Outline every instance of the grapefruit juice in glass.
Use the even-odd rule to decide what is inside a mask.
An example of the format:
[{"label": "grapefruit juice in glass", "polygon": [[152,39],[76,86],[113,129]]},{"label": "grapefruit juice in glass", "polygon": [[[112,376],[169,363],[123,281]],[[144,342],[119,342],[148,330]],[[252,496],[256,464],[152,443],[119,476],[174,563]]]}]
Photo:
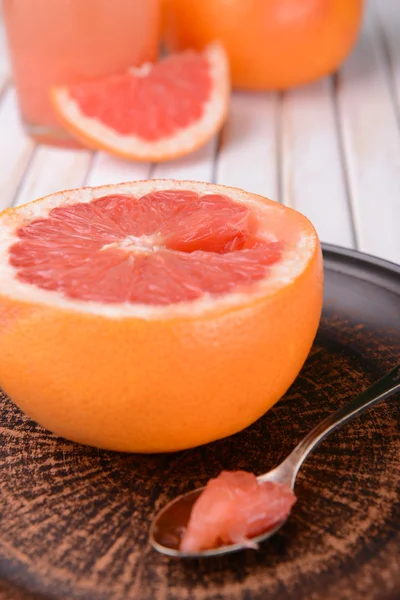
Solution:
[{"label": "grapefruit juice in glass", "polygon": [[160,12],[159,0],[2,0],[6,29],[13,72],[23,124],[29,134],[40,141],[60,145],[74,145],[59,123],[50,103],[50,88],[57,84],[70,84],[119,72],[133,66],[138,66],[147,61],[154,61],[157,57],[159,38]]}]

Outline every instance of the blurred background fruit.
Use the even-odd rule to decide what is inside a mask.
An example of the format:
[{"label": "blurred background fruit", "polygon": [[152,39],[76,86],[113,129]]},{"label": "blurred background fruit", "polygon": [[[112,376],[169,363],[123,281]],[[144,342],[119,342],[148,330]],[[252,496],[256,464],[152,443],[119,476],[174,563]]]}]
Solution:
[{"label": "blurred background fruit", "polygon": [[229,56],[234,87],[257,90],[266,89],[283,89],[308,82],[334,71],[350,52],[359,32],[363,9],[364,0],[164,0],[164,34],[168,49],[176,51],[186,48],[202,49],[205,45],[215,40],[221,41]]}]

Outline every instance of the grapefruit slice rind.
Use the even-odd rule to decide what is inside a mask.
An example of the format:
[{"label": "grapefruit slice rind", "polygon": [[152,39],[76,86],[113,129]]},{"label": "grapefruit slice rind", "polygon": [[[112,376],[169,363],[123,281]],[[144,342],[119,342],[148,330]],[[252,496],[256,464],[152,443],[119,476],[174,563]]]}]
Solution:
[{"label": "grapefruit slice rind", "polygon": [[[52,89],[51,96],[54,107],[62,123],[70,133],[91,148],[104,150],[122,157],[139,161],[150,161],[159,162],[183,156],[202,146],[220,129],[227,115],[230,90],[229,67],[226,53],[220,44],[214,43],[206,48],[202,54],[207,62],[210,81],[210,90],[206,101],[198,106],[200,116],[193,118],[191,123],[182,127],[177,126],[174,131],[160,135],[159,139],[149,140],[134,133],[122,134],[98,118],[93,118],[85,114],[67,86],[57,86]],[[168,102],[177,103],[177,99],[164,97],[157,92],[154,102],[159,104],[155,107],[161,112],[161,120],[168,117]],[[146,64],[141,68],[132,69],[126,74],[133,77],[144,78],[151,76],[153,65]],[[176,88],[185,88],[185,81],[175,82]],[[152,116],[142,116],[151,121]]]},{"label": "grapefruit slice rind", "polygon": [[[156,317],[205,315],[238,307],[278,293],[301,275],[317,248],[318,240],[314,230],[305,218],[299,215],[299,221],[291,225],[287,215],[293,211],[276,203],[236,189],[203,183],[155,180],[146,182],[138,182],[61,192],[32,203],[4,212],[0,217],[0,278],[3,284],[1,292],[17,300],[56,305],[67,310],[73,310],[118,318],[125,317]],[[188,189],[200,198],[227,198],[239,207],[239,227],[243,226],[240,214],[241,207],[245,207],[254,219],[254,233],[261,244],[266,244],[273,247],[279,242],[279,258],[273,258],[271,264],[267,264],[264,277],[257,275],[256,280],[240,278],[237,286],[227,287],[228,293],[210,293],[204,287],[204,293],[187,301],[175,302],[162,306],[138,302],[102,302],[68,297],[60,291],[49,290],[20,280],[17,276],[17,270],[10,260],[10,255],[17,244],[21,244],[20,231],[31,223],[48,218],[58,207],[72,207],[93,202],[106,197],[131,197],[133,204],[139,198],[160,192],[187,193]],[[188,251],[165,247],[169,243],[177,244],[177,236],[182,238],[182,231],[167,231],[162,223],[158,233],[137,238],[122,235],[115,237],[113,231],[110,238],[104,238],[102,249],[116,248],[120,251],[150,253],[164,252],[168,261],[174,259],[174,264],[180,264],[180,257],[186,260],[193,259],[194,268],[212,274],[212,270],[235,268],[236,257],[241,260],[240,252],[232,253],[205,252],[195,247],[193,252],[189,242]],[[170,240],[163,241],[162,235],[168,235]],[[218,222],[211,219],[212,226],[217,227]],[[191,265],[184,264],[186,274]],[[231,257],[230,266],[225,264]],[[229,225],[234,226],[233,220]]]}]

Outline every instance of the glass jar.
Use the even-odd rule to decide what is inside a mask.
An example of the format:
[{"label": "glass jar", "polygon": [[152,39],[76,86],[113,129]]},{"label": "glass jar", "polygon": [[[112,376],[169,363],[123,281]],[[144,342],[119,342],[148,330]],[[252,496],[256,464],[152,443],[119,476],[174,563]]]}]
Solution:
[{"label": "glass jar", "polygon": [[71,84],[120,72],[132,66],[139,66],[147,61],[154,61],[158,54],[160,19],[160,0],[3,0],[3,9],[13,73],[23,124],[28,134],[40,141],[60,145],[73,145],[67,133],[63,130],[51,105],[50,92],[52,85]]}]

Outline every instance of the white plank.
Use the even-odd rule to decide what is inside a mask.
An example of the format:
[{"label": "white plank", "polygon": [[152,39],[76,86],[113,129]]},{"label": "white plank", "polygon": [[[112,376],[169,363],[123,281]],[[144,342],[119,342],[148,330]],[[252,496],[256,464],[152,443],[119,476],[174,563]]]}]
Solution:
[{"label": "white plank", "polygon": [[396,95],[397,108],[400,114],[400,21],[399,0],[376,0],[376,4],[377,14],[383,30],[383,34],[388,47],[390,63],[390,75],[394,80],[394,84]]},{"label": "white plank", "polygon": [[357,239],[359,248],[363,251],[400,263],[400,138],[397,117],[388,81],[384,55],[374,22],[368,13],[364,32],[357,47],[339,74],[339,84],[338,99],[342,124],[344,147],[348,165],[349,179]]},{"label": "white plank", "polygon": [[224,129],[216,169],[216,181],[222,184],[234,186],[278,200],[277,171],[277,128],[278,102],[276,94],[258,93],[237,93],[233,94],[229,117]]},{"label": "white plank", "polygon": [[152,172],[152,178],[187,180],[211,182],[213,175],[213,168],[217,142],[215,138],[198,150],[182,158],[162,163],[156,164]]},{"label": "white plank", "polygon": [[6,92],[0,107],[0,210],[4,209],[11,205],[13,201],[22,176],[27,166],[32,154],[34,147],[34,143],[24,132],[18,114],[14,89],[10,88]]},{"label": "white plank", "polygon": [[137,180],[148,179],[150,174],[150,165],[147,163],[140,163],[130,162],[114,157],[102,152],[100,152],[95,155],[89,172],[86,181],[86,185],[94,186],[118,183]]},{"label": "white plank", "polygon": [[20,205],[35,199],[57,191],[71,189],[82,186],[90,164],[91,158],[91,153],[83,150],[75,150],[55,148],[48,146],[38,146],[34,156],[24,177],[20,190],[16,199],[15,205]]},{"label": "white plank", "polygon": [[305,214],[315,226],[322,241],[343,246],[350,247],[354,245],[351,216],[349,209],[343,172],[334,110],[332,81],[327,78],[306,87],[286,93],[282,103],[282,183],[283,203]]}]

